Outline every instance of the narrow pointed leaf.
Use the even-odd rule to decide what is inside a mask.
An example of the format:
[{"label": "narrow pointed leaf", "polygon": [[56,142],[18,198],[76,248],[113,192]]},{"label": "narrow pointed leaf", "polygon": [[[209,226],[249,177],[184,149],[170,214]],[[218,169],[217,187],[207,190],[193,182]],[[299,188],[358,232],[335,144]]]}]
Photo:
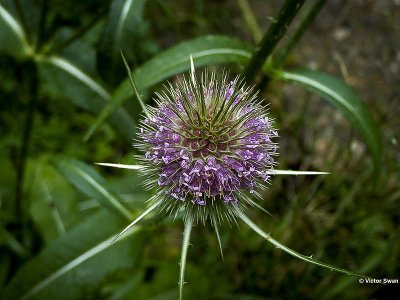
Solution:
[{"label": "narrow pointed leaf", "polygon": [[[249,59],[251,55],[250,47],[242,41],[228,37],[222,36],[206,36],[184,42],[165,51],[155,56],[139,68],[133,71],[132,76],[140,95],[146,89],[165,80],[172,76],[190,70],[190,55],[192,55],[197,67],[214,64],[229,63],[246,63]],[[86,135],[87,140],[110,115],[114,111],[133,95],[128,78],[119,86],[113,94],[110,102],[102,111],[95,122]]]},{"label": "narrow pointed leaf", "polygon": [[[52,89],[56,88],[58,95],[67,98],[73,103],[96,114],[110,101],[111,96],[101,83],[95,79],[81,68],[66,58],[57,56],[50,57],[39,57],[37,60],[42,80],[47,86],[51,86]],[[112,125],[127,141],[131,141],[136,124],[124,107],[120,107],[113,112],[110,121]]]},{"label": "narrow pointed leaf", "polygon": [[138,222],[149,214],[154,210],[155,210],[160,203],[161,202],[156,202],[148,208],[135,219],[127,226],[117,235],[114,238],[111,242],[112,243],[119,239],[119,238],[123,236],[133,228]]},{"label": "narrow pointed leaf", "polygon": [[129,80],[132,88],[137,99],[143,111],[148,118],[149,116],[149,114],[141,96],[138,91],[136,85],[132,76],[132,73],[128,64],[122,52],[121,53],[121,54],[125,67],[127,71]]},{"label": "narrow pointed leaf", "polygon": [[192,223],[192,218],[188,217],[185,222],[185,227],[183,235],[183,239],[182,246],[180,264],[179,287],[179,299],[182,300],[183,298],[183,285],[185,284],[184,279],[185,268],[186,266],[187,254],[190,241],[190,237],[193,224]]},{"label": "narrow pointed leaf", "polygon": [[331,104],[341,111],[344,115],[358,131],[366,144],[373,159],[374,165],[376,170],[380,169],[382,157],[381,135],[379,129],[367,107],[357,93],[343,81],[321,72],[309,70],[295,70],[291,71],[278,71],[271,73],[275,78],[294,82],[299,84],[310,90],[315,92],[325,99]]},{"label": "narrow pointed leaf", "polygon": [[91,90],[103,99],[105,100],[109,100],[110,94],[97,82],[93,79],[87,74],[65,58],[52,56],[43,60],[55,66],[69,74],[85,85]]},{"label": "narrow pointed leaf", "polygon": [[6,230],[2,224],[0,222],[0,245],[6,244],[9,248],[17,254],[22,257],[26,257],[28,254],[28,252],[25,248],[10,232]]},{"label": "narrow pointed leaf", "polygon": [[215,216],[212,216],[213,227],[214,227],[217,240],[219,247],[220,252],[222,260],[224,259],[223,251],[220,235],[217,221],[216,220]]},{"label": "narrow pointed leaf", "polygon": [[96,163],[97,165],[111,167],[125,169],[136,170],[140,170],[144,168],[144,166],[140,165],[129,165],[123,164],[105,163]]},{"label": "narrow pointed leaf", "polygon": [[280,170],[274,169],[266,172],[271,175],[325,175],[330,174],[326,172],[312,171],[303,171],[285,170]]},{"label": "narrow pointed leaf", "polygon": [[135,228],[117,242],[110,246],[110,242],[121,228],[124,221],[105,210],[88,219],[60,238],[53,242],[38,255],[22,267],[5,289],[1,295],[3,300],[26,299],[57,299],[62,300],[81,299],[87,295],[89,289],[96,289],[101,282],[115,270],[130,267],[136,258],[133,251],[141,251],[142,243],[136,237],[134,241],[126,238],[140,232],[140,227]]},{"label": "narrow pointed leaf", "polygon": [[190,53],[190,69],[191,79],[193,83],[194,86],[196,84],[195,73],[195,68],[193,60],[193,56]]},{"label": "narrow pointed leaf", "polygon": [[122,203],[122,199],[111,191],[109,187],[108,188],[104,178],[92,168],[82,162],[71,159],[63,159],[55,163],[55,165],[62,175],[79,190],[88,196],[94,198],[104,206],[117,212],[128,220],[132,220],[132,215],[126,207]]},{"label": "narrow pointed leaf", "polygon": [[9,12],[1,3],[0,5],[0,51],[4,51],[12,55],[20,57],[25,57],[31,55],[33,51],[31,46],[28,44],[25,33],[18,21]]},{"label": "narrow pointed leaf", "polygon": [[[230,63],[243,63],[247,62],[251,55],[249,46],[245,43],[237,39],[223,36],[206,36],[183,42],[157,55],[151,59],[142,66],[134,71],[133,75],[139,91],[145,89],[163,81],[174,75],[190,70],[190,55],[192,55],[197,67],[213,64]],[[128,78],[119,86],[113,96],[120,99],[130,97],[133,93],[130,87]]]},{"label": "narrow pointed leaf", "polygon": [[[319,287],[319,291],[315,291],[315,295],[320,297],[317,297],[322,300],[327,299],[334,299],[339,297],[343,294],[345,290],[350,288],[354,283],[353,278],[343,277],[335,283],[334,287],[333,287],[327,291],[325,288],[321,293],[321,287]],[[387,256],[387,252],[382,249],[384,251],[379,251],[373,252],[369,255],[365,261],[360,267],[360,272],[370,272],[377,269],[385,260]]]},{"label": "narrow pointed leaf", "polygon": [[144,7],[146,0],[115,0],[112,2],[112,6],[108,20],[107,26],[105,31],[104,44],[110,47],[114,47],[114,51],[118,51],[123,48],[120,46],[123,45],[124,39],[129,38],[129,33],[139,25],[142,20]]},{"label": "narrow pointed leaf", "polygon": [[113,85],[117,84],[123,79],[124,73],[123,74],[124,67],[121,62],[120,51],[123,51],[130,63],[134,63],[137,66],[143,59],[156,52],[159,44],[155,41],[150,33],[150,20],[144,19],[144,11],[147,0],[111,0],[110,5],[109,14],[106,21],[97,52],[98,70],[102,77]]},{"label": "narrow pointed leaf", "polygon": [[[148,45],[147,37],[145,36],[147,24],[144,19],[144,10],[147,0],[113,0],[111,3],[111,7],[104,30],[100,46],[100,59],[104,58],[108,60],[105,70],[109,68],[111,63],[111,70],[113,70],[114,65],[119,58],[119,53],[121,50],[127,53],[129,59],[130,58],[135,55],[138,50],[140,54],[141,48]],[[140,38],[140,44],[138,42]]]},{"label": "narrow pointed leaf", "polygon": [[276,247],[297,258],[310,263],[326,268],[330,269],[331,271],[335,271],[340,272],[345,274],[363,278],[369,278],[367,275],[358,274],[348,270],[336,267],[332,265],[324,263],[312,258],[312,256],[306,256],[301,254],[282,244],[276,240],[272,238],[269,234],[265,232],[259,227],[238,208],[236,211],[238,217],[253,230],[258,234]]}]

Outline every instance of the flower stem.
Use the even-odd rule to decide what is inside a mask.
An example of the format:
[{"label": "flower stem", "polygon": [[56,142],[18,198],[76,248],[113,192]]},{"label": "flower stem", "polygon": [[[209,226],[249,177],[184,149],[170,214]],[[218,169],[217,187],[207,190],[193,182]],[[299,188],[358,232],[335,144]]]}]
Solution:
[{"label": "flower stem", "polygon": [[252,35],[255,42],[259,42],[261,40],[262,36],[262,32],[258,23],[247,0],[238,0],[238,3],[243,15],[246,25],[250,31]]},{"label": "flower stem", "polygon": [[270,57],[273,50],[285,33],[290,24],[302,6],[305,0],[286,0],[279,12],[277,20],[271,24],[257,48],[251,58],[249,63],[244,72],[244,76],[248,82],[253,80],[262,67],[265,61]]},{"label": "flower stem", "polygon": [[104,8],[98,13],[85,25],[81,27],[72,35],[68,38],[62,42],[58,43],[60,44],[50,45],[50,47],[42,50],[43,53],[48,55],[49,56],[52,54],[60,53],[61,52],[70,45],[77,41],[77,40],[83,36],[99,22],[100,22],[107,11],[108,10]]},{"label": "flower stem", "polygon": [[312,258],[312,256],[306,256],[299,253],[282,244],[273,238],[259,227],[251,220],[238,208],[236,211],[238,217],[245,223],[253,230],[262,237],[275,246],[280,249],[293,256],[297,258],[316,265],[326,268],[330,269],[331,271],[335,271],[340,272],[345,274],[363,278],[369,278],[368,276],[360,274],[355,273],[348,270],[336,267],[319,261]]},{"label": "flower stem", "polygon": [[274,66],[277,67],[281,66],[283,64],[290,53],[297,44],[309,26],[314,20],[317,15],[326,2],[328,0],[317,0],[313,5],[307,12],[302,19],[300,24],[294,34],[293,34],[283,50],[274,60]]},{"label": "flower stem", "polygon": [[27,67],[26,65],[28,71],[27,74],[30,74],[29,85],[29,92],[30,96],[29,103],[27,109],[26,116],[24,124],[24,132],[23,130],[21,145],[16,168],[17,177],[16,182],[15,206],[16,216],[17,220],[20,220],[22,228],[22,231],[24,231],[26,223],[24,209],[26,208],[23,204],[23,186],[25,177],[26,165],[27,158],[32,131],[34,124],[34,116],[38,99],[38,78],[37,69],[33,62],[28,62]]},{"label": "flower stem", "polygon": [[179,286],[179,300],[183,300],[183,286],[185,282],[184,281],[184,275],[186,264],[187,253],[189,245],[190,239],[191,230],[193,225],[193,221],[191,216],[188,216],[185,221],[185,230],[184,228],[182,247],[180,265]]},{"label": "flower stem", "polygon": [[49,5],[48,0],[42,0],[41,3],[41,7],[40,14],[39,18],[38,31],[35,49],[37,53],[40,50],[43,43],[45,39],[47,33],[46,30],[46,22],[48,11]]}]

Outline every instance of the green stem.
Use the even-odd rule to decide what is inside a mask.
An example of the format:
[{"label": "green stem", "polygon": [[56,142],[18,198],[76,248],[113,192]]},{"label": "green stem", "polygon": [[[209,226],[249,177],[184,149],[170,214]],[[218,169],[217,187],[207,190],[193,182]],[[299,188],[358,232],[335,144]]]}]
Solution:
[{"label": "green stem", "polygon": [[27,257],[29,253],[27,249],[9,232],[4,228],[2,224],[0,224],[0,235],[1,237],[12,251],[21,257]]},{"label": "green stem", "polygon": [[257,43],[261,40],[262,36],[262,32],[258,23],[255,17],[247,0],[238,0],[238,3],[243,15],[246,25],[250,31],[252,35],[255,42]]},{"label": "green stem", "polygon": [[328,0],[317,0],[310,9],[303,17],[300,24],[297,29],[288,42],[283,50],[278,56],[278,57],[274,59],[274,66],[278,67],[283,64],[290,53],[297,44],[309,26],[314,20],[317,15],[326,2]]},{"label": "green stem", "polygon": [[285,33],[287,29],[305,1],[306,0],[286,0],[279,12],[278,16],[277,21],[272,23],[252,56],[248,65],[244,72],[244,76],[248,82],[253,80],[258,72],[262,69],[264,63],[271,55],[273,50]]},{"label": "green stem", "polygon": [[46,32],[46,20],[48,9],[48,0],[43,0],[41,4],[41,8],[39,20],[38,33],[36,44],[36,47],[35,47],[37,51],[40,50],[41,47],[45,38]]},{"label": "green stem", "polygon": [[29,86],[29,90],[30,98],[27,111],[22,138],[21,146],[16,168],[17,172],[16,189],[15,207],[16,211],[16,217],[21,223],[23,229],[25,222],[25,218],[23,210],[25,206],[22,204],[23,186],[25,176],[26,162],[29,148],[29,144],[33,127],[34,119],[34,115],[37,103],[38,97],[38,78],[37,69],[33,62],[29,62],[27,66],[28,74],[30,74]]},{"label": "green stem", "polygon": [[89,23],[83,26],[74,34],[63,42],[57,45],[57,44],[43,51],[45,54],[49,55],[58,53],[76,41],[84,35],[105,15],[106,11],[106,9],[102,9]]},{"label": "green stem", "polygon": [[187,254],[190,240],[191,230],[193,225],[193,221],[191,217],[189,215],[185,221],[185,229],[184,229],[182,246],[181,255],[180,266],[179,287],[179,300],[183,300],[183,286],[185,282],[184,281],[184,276],[186,264]]}]

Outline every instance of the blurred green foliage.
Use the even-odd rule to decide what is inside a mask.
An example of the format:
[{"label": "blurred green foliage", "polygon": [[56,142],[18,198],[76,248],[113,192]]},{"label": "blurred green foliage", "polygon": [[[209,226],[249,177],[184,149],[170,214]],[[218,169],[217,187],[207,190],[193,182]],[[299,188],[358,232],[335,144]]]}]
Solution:
[{"label": "blurred green foliage", "polygon": [[[156,215],[142,222],[131,234],[108,247],[113,237],[146,207],[146,200],[152,195],[140,186],[142,180],[133,172],[97,168],[93,162],[135,163],[131,143],[141,111],[130,89],[120,52],[124,53],[133,71],[133,76],[144,99],[151,104],[152,93],[166,80],[189,69],[189,54],[193,55],[197,67],[227,64],[233,73],[241,73],[255,50],[236,1],[156,1],[134,0],[70,1],[48,0],[0,0],[0,288],[3,299],[176,299],[182,223]],[[286,65],[276,66],[270,60],[262,66],[262,96],[271,99],[270,111],[276,118],[280,132],[280,169],[326,170],[332,175],[320,177],[274,177],[271,189],[266,192],[262,206],[273,213],[274,217],[253,211],[249,212],[254,220],[279,240],[301,252],[330,263],[379,278],[398,278],[399,272],[399,160],[392,120],[379,113],[388,109],[383,102],[367,103],[340,79],[315,71],[286,71],[286,66],[301,65],[293,54]],[[337,299],[389,298],[399,285],[359,284],[356,278],[331,272],[296,260],[273,248],[246,227],[224,227],[220,229],[225,259],[221,260],[212,228],[198,225],[193,230],[186,271],[185,298],[190,299]],[[329,101],[333,108],[296,86],[287,85],[286,81],[298,83]],[[276,12],[264,11],[265,16],[274,16]],[[371,115],[369,107],[380,108]],[[276,1],[275,11],[283,1]],[[308,0],[305,10],[313,4]]]}]

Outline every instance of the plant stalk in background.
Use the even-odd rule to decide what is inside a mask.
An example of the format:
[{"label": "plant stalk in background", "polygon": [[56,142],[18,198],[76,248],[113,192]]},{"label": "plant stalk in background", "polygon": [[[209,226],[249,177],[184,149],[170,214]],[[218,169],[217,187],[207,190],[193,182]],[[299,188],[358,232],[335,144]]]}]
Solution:
[{"label": "plant stalk in background", "polygon": [[308,28],[320,11],[327,1],[328,0],[316,0],[313,4],[311,8],[306,12],[302,18],[301,22],[294,33],[289,37],[289,41],[286,44],[281,53],[278,54],[273,60],[273,67],[281,67],[291,52],[300,40]]},{"label": "plant stalk in background", "polygon": [[284,35],[291,23],[302,6],[306,0],[286,0],[279,12],[277,20],[272,23],[259,44],[256,48],[254,53],[249,62],[243,74],[247,81],[249,82],[253,81],[255,77],[262,68],[266,60],[271,56],[272,52],[280,40]]},{"label": "plant stalk in background", "polygon": [[17,173],[16,186],[15,203],[16,219],[21,222],[21,233],[24,234],[26,229],[26,222],[27,222],[25,214],[26,209],[25,198],[23,194],[23,189],[25,177],[27,157],[29,152],[32,132],[34,125],[34,119],[38,98],[38,79],[37,68],[32,62],[28,62],[25,67],[30,70],[30,77],[28,81],[28,88],[30,97],[27,108],[23,129],[19,154],[17,160],[16,171]]}]

